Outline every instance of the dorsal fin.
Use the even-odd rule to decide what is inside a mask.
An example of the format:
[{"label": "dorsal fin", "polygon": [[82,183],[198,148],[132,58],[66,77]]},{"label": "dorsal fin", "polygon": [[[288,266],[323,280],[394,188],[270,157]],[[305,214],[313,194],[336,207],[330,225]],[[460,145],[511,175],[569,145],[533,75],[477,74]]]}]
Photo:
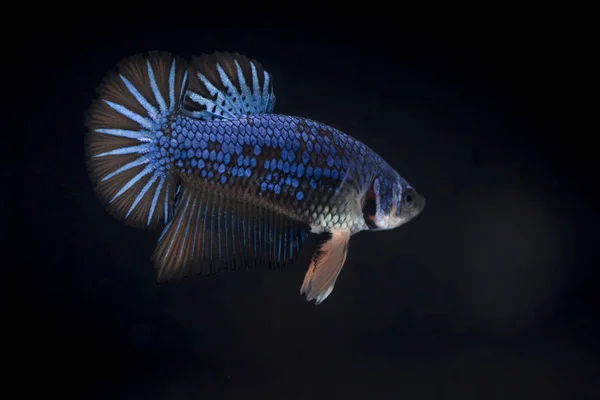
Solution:
[{"label": "dorsal fin", "polygon": [[216,119],[231,119],[243,115],[266,113],[273,112],[275,101],[271,76],[258,61],[250,59],[238,53],[217,52],[193,57],[188,70],[189,80],[189,87],[186,93],[183,107],[186,114],[195,118],[203,119],[208,121]]}]

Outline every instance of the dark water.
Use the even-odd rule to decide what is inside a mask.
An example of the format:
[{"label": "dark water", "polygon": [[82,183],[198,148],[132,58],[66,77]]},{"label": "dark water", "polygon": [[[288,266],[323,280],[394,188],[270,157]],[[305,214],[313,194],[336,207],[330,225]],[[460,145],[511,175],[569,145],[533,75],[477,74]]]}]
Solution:
[{"label": "dark water", "polygon": [[[77,398],[376,399],[579,399],[600,397],[598,333],[599,280],[592,254],[597,241],[597,211],[592,202],[593,147],[581,143],[589,132],[563,128],[573,75],[556,62],[571,56],[551,29],[492,28],[463,33],[397,30],[395,23],[375,28],[348,23],[238,23],[203,20],[178,24],[158,20],[108,20],[104,25],[66,20],[36,36],[29,49],[27,92],[35,95],[35,113],[27,112],[29,164],[16,156],[13,168],[34,175],[19,183],[25,237],[18,248],[21,262],[8,262],[7,285],[25,301],[11,295],[7,306],[16,312],[18,322],[7,329],[18,333],[17,359],[30,387],[42,386],[51,394],[74,394]],[[83,160],[83,114],[105,72],[123,57],[153,49],[169,50],[186,57],[215,50],[238,51],[260,60],[274,77],[278,113],[310,117],[347,132],[372,147],[428,198],[424,213],[395,231],[359,234],[351,240],[348,259],[331,296],[317,308],[298,294],[306,268],[298,265],[285,270],[225,274],[157,288],[150,258],[158,233],[127,228],[106,213],[91,190]]]}]

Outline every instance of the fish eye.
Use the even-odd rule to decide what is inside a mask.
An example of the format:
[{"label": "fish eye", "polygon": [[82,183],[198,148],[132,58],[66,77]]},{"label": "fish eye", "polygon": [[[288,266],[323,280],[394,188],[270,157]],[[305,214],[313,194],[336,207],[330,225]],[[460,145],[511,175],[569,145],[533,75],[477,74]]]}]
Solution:
[{"label": "fish eye", "polygon": [[415,197],[414,191],[410,190],[404,197],[404,202],[406,207],[409,208],[413,206],[414,205]]}]

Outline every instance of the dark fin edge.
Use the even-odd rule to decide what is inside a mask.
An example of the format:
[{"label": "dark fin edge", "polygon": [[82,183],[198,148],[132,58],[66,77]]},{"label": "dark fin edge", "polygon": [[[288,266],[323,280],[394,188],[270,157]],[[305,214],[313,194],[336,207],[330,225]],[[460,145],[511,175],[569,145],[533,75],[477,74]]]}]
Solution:
[{"label": "dark fin edge", "polygon": [[187,79],[187,63],[178,57],[166,52],[151,52],[147,55],[138,55],[127,58],[118,63],[118,71],[109,73],[97,90],[99,95],[85,114],[85,124],[88,131],[85,137],[86,166],[98,197],[113,216],[129,225],[142,228],[152,228],[166,223],[172,216],[173,200],[179,179],[168,168],[167,163],[160,164],[161,157],[157,147],[157,136],[167,129],[167,121],[180,110]]},{"label": "dark fin edge", "polygon": [[261,204],[253,204],[235,197],[216,187],[188,181],[182,184],[182,189],[178,198],[174,217],[164,229],[152,258],[157,270],[157,282],[161,283],[178,280],[197,275],[211,275],[221,271],[233,271],[260,268],[281,268],[293,262],[299,254],[309,227]]}]

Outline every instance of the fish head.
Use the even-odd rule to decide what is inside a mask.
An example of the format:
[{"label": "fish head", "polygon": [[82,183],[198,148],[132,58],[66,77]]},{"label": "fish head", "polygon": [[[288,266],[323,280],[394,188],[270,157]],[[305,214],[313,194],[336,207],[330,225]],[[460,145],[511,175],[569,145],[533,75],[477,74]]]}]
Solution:
[{"label": "fish head", "polygon": [[393,228],[399,226],[411,220],[419,214],[424,209],[426,202],[425,197],[419,193],[407,182],[401,179],[396,182],[396,190],[392,201],[393,205],[390,211],[390,224]]},{"label": "fish head", "polygon": [[402,225],[413,219],[424,209],[426,201],[424,196],[419,193],[405,180],[397,174],[393,174],[393,176],[377,175],[373,178],[372,182],[363,199],[362,204],[363,217],[369,230],[386,230],[393,229]]}]

